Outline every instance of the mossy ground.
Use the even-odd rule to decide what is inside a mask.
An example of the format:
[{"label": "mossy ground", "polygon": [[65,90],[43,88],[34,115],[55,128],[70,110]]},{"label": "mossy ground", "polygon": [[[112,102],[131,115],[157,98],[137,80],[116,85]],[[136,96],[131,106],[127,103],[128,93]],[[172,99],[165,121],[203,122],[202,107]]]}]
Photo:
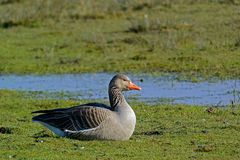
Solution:
[{"label": "mossy ground", "polygon": [[212,159],[227,159],[231,160],[240,158],[240,138],[239,134],[240,128],[240,111],[238,106],[234,111],[230,108],[214,108],[207,111],[207,107],[190,106],[180,105],[173,106],[167,105],[163,105],[149,106],[142,103],[133,103],[131,104],[137,115],[137,125],[134,133],[130,140],[126,141],[82,141],[64,138],[60,138],[55,136],[49,131],[39,124],[31,122],[31,112],[40,109],[48,109],[72,106],[78,104],[84,103],[87,101],[59,100],[42,100],[29,97],[27,98],[20,92],[1,90],[0,95],[0,159],[170,159],[195,159],[199,160]]},{"label": "mossy ground", "polygon": [[19,0],[0,0],[0,73],[14,73],[21,74],[34,73],[38,74],[53,73],[110,72],[138,72],[155,73],[176,72],[190,75],[217,76],[222,78],[229,77],[240,77],[240,34],[239,30],[240,24],[240,1],[236,0],[221,0],[211,1],[207,0],[199,1],[190,0],[172,1],[167,0],[159,1],[144,0],[138,1],[114,1],[110,0],[104,1],[78,1],[56,0],[37,1]]}]

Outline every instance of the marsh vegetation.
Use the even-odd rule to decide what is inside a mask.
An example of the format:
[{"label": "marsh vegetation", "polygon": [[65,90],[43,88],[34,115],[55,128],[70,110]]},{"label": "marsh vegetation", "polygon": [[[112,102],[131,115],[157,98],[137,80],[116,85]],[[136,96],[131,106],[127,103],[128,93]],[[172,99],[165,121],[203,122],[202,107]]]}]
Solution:
[{"label": "marsh vegetation", "polygon": [[240,31],[239,33],[240,21],[239,14],[240,6],[238,0],[219,0],[211,1],[209,0],[197,1],[188,0],[174,1],[165,0],[161,1],[150,0],[132,1],[80,1],[72,0],[70,4],[68,0],[39,0],[35,1],[19,0],[2,0],[0,4],[0,39],[1,43],[0,50],[0,73],[15,73],[19,74],[34,73],[40,74],[51,73],[72,73],[95,72],[139,72],[157,73],[176,72],[190,75],[217,76],[222,78],[231,77],[239,77],[240,73],[239,67],[240,51]]}]

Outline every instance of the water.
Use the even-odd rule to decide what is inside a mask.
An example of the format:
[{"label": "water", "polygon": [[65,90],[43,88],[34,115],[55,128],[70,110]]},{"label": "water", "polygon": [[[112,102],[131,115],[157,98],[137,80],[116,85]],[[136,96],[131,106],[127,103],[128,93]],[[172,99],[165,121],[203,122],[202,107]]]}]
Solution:
[{"label": "water", "polygon": [[[167,103],[180,104],[203,105],[227,105],[234,101],[234,103],[240,103],[240,80],[232,80],[220,81],[220,80],[213,82],[206,81],[198,83],[194,83],[189,81],[179,81],[176,76],[166,76],[156,77],[148,75],[129,75],[133,82],[142,87],[142,91],[131,91],[126,93],[128,98],[149,103]],[[0,89],[8,89],[26,91],[39,91],[52,93],[56,93],[60,92],[69,97],[74,96],[74,98],[85,99],[108,99],[107,88],[109,82],[114,74],[98,73],[96,74],[78,74],[44,75],[43,76],[29,75],[22,76],[16,75],[0,75]]]}]

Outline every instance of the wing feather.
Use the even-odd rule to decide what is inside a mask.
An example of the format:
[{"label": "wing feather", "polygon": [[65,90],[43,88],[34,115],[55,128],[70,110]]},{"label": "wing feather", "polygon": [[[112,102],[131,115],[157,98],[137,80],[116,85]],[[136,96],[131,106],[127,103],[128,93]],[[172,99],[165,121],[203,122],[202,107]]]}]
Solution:
[{"label": "wing feather", "polygon": [[60,130],[65,131],[72,131],[72,132],[91,129],[98,127],[109,115],[110,111],[111,112],[110,108],[105,107],[102,103],[100,107],[96,106],[91,106],[93,103],[90,105],[88,104],[69,108],[67,109],[63,109],[47,110],[32,112],[35,113],[44,113],[33,117],[33,121],[36,121],[43,122],[50,125],[60,129]]}]

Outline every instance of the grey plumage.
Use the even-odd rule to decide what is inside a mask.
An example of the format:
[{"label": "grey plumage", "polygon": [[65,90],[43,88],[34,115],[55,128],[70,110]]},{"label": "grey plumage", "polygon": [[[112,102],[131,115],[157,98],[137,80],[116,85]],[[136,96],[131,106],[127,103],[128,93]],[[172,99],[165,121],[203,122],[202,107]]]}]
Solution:
[{"label": "grey plumage", "polygon": [[39,122],[51,130],[55,133],[60,136],[64,136],[72,138],[81,139],[101,139],[124,140],[129,139],[133,132],[135,127],[136,119],[135,115],[133,111],[126,101],[121,91],[131,90],[128,88],[130,85],[134,85],[127,76],[123,75],[117,75],[110,81],[109,88],[109,98],[111,107],[104,104],[98,103],[90,103],[68,108],[63,109],[43,110],[32,112],[35,113],[40,113],[42,114],[33,117],[33,121]]}]

